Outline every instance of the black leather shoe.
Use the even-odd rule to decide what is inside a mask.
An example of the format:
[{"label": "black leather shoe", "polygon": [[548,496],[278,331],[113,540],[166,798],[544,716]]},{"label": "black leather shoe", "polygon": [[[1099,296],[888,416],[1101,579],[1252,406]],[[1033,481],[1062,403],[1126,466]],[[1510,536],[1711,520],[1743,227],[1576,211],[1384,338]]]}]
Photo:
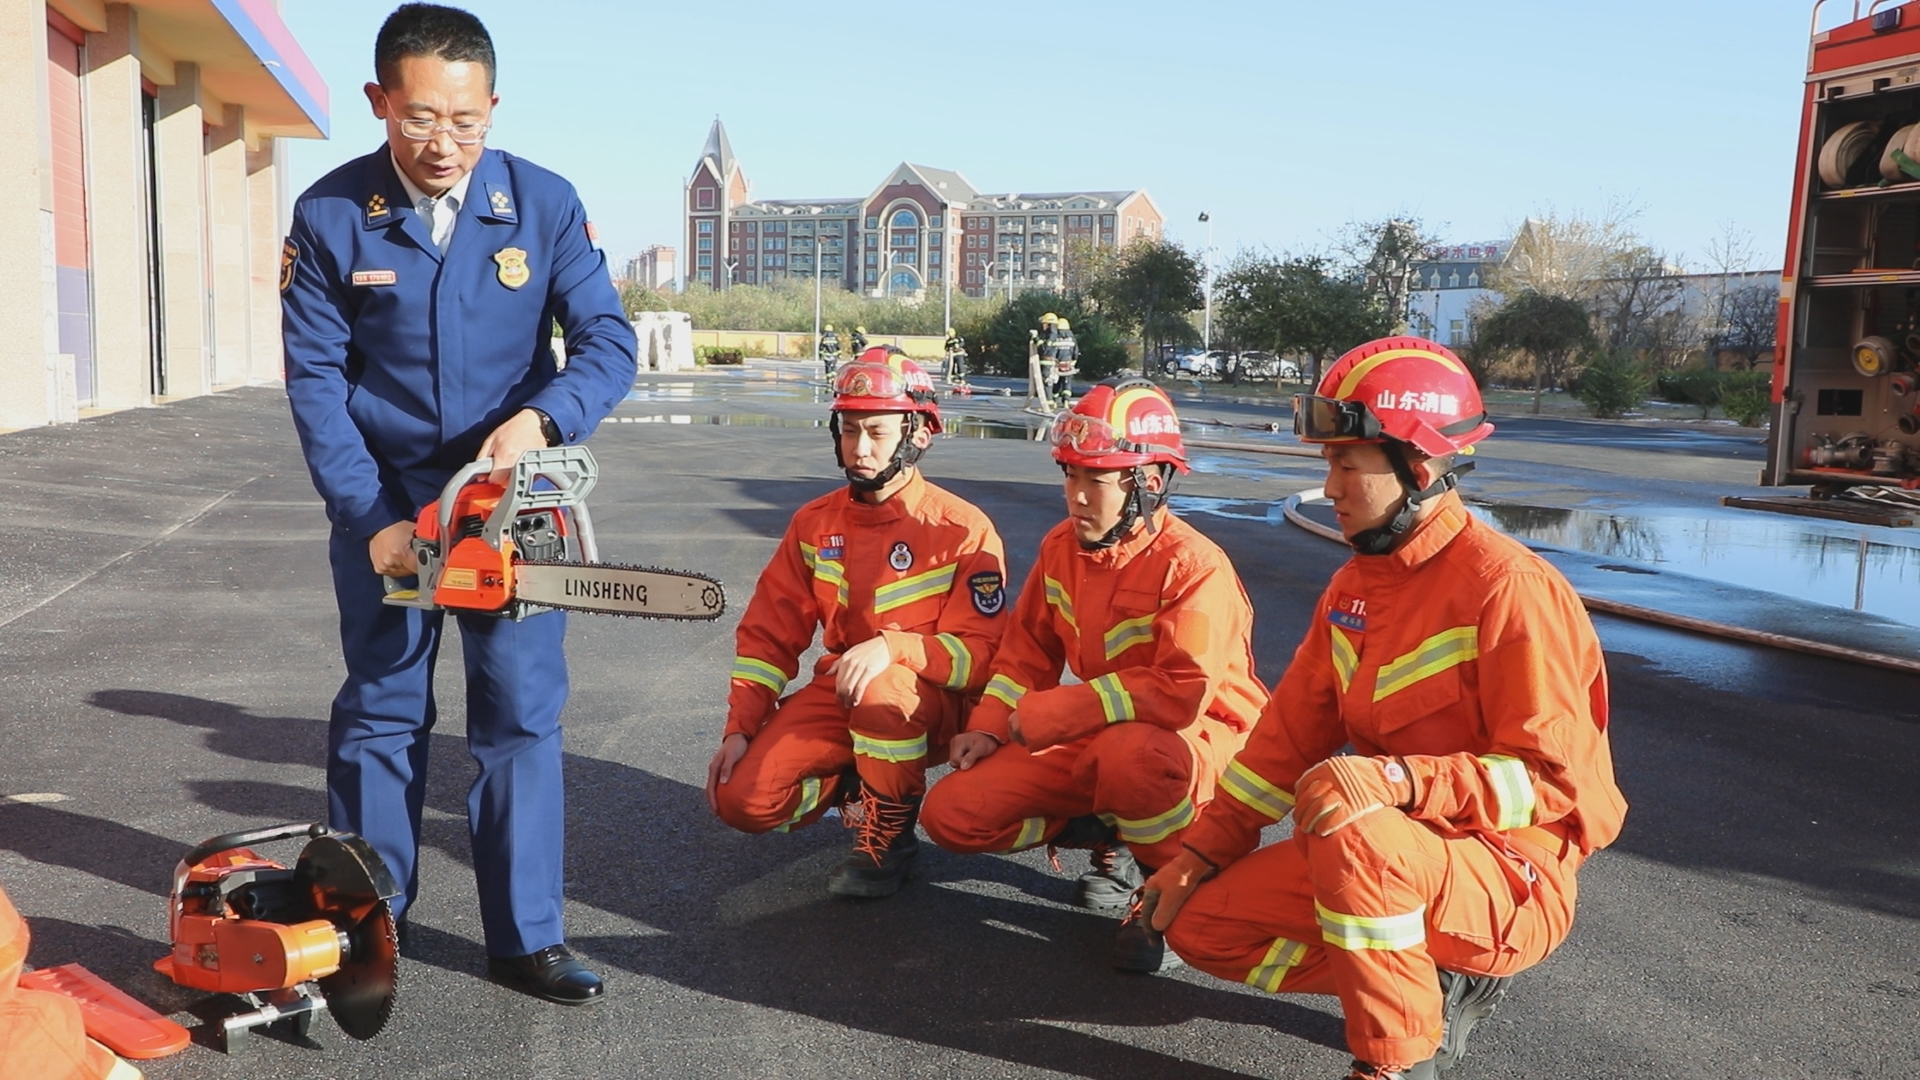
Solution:
[{"label": "black leather shoe", "polygon": [[509,957],[488,957],[488,972],[494,980],[552,1002],[567,1005],[586,1005],[604,1000],[604,987],[601,980],[576,959],[565,944],[557,944],[528,955]]}]

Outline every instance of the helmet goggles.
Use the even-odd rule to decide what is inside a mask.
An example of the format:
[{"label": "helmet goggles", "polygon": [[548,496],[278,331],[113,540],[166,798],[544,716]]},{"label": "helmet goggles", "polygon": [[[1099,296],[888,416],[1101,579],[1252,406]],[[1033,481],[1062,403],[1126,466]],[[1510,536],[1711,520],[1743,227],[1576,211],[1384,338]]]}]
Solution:
[{"label": "helmet goggles", "polygon": [[1051,424],[1048,436],[1051,446],[1072,451],[1087,457],[1096,458],[1112,454],[1150,454],[1159,453],[1183,457],[1179,450],[1171,446],[1129,440],[1103,418],[1069,410],[1057,413]]},{"label": "helmet goggles", "polygon": [[1295,395],[1293,399],[1294,434],[1305,441],[1320,442],[1379,440],[1384,436],[1379,420],[1363,402],[1312,395]]},{"label": "helmet goggles", "polygon": [[840,366],[836,371],[832,390],[835,398],[902,399],[918,403],[931,402],[934,398],[931,385],[916,385],[902,372],[890,364],[867,361],[855,361]]}]

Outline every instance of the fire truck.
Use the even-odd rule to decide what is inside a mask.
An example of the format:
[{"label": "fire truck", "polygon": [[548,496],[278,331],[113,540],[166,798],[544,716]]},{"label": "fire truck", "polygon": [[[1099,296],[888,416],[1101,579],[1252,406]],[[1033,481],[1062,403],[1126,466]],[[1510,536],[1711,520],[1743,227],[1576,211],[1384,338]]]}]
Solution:
[{"label": "fire truck", "polygon": [[[1814,9],[1792,211],[1781,287],[1769,448],[1762,484],[1812,486],[1814,496],[1861,494],[1920,489],[1920,278],[1920,2],[1895,4],[1887,0],[1818,0]],[[1851,6],[1851,19],[1822,31],[1821,23],[1834,23]]]}]

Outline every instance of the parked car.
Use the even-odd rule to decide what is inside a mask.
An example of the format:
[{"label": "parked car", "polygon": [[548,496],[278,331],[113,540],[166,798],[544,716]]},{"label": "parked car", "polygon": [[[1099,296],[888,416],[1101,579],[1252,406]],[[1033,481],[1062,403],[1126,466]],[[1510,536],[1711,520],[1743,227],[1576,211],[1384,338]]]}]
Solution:
[{"label": "parked car", "polygon": [[1215,379],[1221,377],[1225,367],[1227,354],[1220,350],[1203,351],[1194,350],[1174,355],[1164,360],[1162,369],[1164,374],[1174,377],[1185,375],[1195,379]]},{"label": "parked car", "polygon": [[1284,359],[1271,352],[1262,350],[1249,350],[1235,354],[1228,359],[1225,370],[1228,381],[1251,380],[1269,380],[1281,378],[1296,380],[1300,377],[1300,366],[1293,361]]}]

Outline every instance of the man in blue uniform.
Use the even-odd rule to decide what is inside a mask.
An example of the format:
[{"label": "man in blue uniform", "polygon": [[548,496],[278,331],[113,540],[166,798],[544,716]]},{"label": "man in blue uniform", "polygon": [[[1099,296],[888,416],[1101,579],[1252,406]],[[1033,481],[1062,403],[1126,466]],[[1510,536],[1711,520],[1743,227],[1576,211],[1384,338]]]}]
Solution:
[{"label": "man in blue uniform", "polygon": [[[493,44],[479,20],[459,9],[410,2],[389,16],[375,43],[377,81],[364,90],[387,129],[387,145],[332,172],[299,198],[284,251],[281,281],[287,388],[303,450],[332,524],[330,550],[347,676],[331,710],[328,773],[330,824],[367,836],[405,890],[399,913],[418,895],[417,849],[429,743],[437,712],[431,686],[443,615],[383,605],[382,577],[416,573],[410,543],[417,512],[465,462],[490,457],[498,482],[524,450],[583,440],[631,388],[637,346],[574,188],[557,175],[483,144],[495,103]],[[563,613],[516,620],[459,615],[466,671],[468,744],[480,768],[467,807],[490,974],[548,1000],[583,1005],[603,998],[602,984],[566,949],[562,919],[563,799],[559,715],[567,693]],[[549,342],[556,319],[565,336],[567,362],[559,368]]]}]

